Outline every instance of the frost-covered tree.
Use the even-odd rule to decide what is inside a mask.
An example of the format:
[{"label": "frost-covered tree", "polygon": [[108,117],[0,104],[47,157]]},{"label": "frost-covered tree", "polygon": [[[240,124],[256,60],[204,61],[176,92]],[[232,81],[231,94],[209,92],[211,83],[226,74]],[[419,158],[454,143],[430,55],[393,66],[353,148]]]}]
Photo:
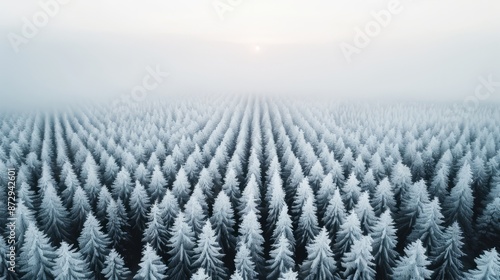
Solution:
[{"label": "frost-covered tree", "polygon": [[168,242],[168,246],[170,249],[168,253],[170,257],[168,264],[168,279],[178,280],[187,279],[191,276],[195,242],[193,231],[187,223],[183,212],[179,212],[170,231],[171,236]]},{"label": "frost-covered tree", "polygon": [[293,228],[291,219],[288,213],[288,207],[285,203],[282,208],[275,227],[271,238],[274,243],[276,243],[282,234],[286,234],[285,235],[291,247],[292,251],[295,247],[295,238],[293,232]]},{"label": "frost-covered tree", "polygon": [[88,198],[85,192],[82,188],[78,186],[75,190],[73,200],[72,198],[73,203],[70,212],[70,218],[73,223],[74,227],[74,232],[80,232],[81,229],[86,219],[87,214],[91,212],[91,207],[89,203]]},{"label": "frost-covered tree", "polygon": [[269,189],[271,193],[269,199],[268,213],[267,220],[267,232],[271,232],[274,228],[280,214],[281,210],[286,203],[285,198],[285,193],[282,186],[282,182],[280,177],[277,171],[272,177],[270,184]]},{"label": "frost-covered tree", "polygon": [[415,224],[411,233],[407,239],[410,242],[420,239],[422,241],[422,245],[427,249],[427,252],[432,252],[434,248],[440,245],[443,241],[443,230],[442,226],[443,220],[443,216],[441,213],[441,209],[438,198],[436,197],[429,203],[425,203],[423,206],[423,210],[419,214],[416,220]]},{"label": "frost-covered tree", "polygon": [[205,214],[202,207],[197,199],[193,194],[189,199],[185,206],[185,208],[184,212],[186,220],[188,224],[192,229],[196,237],[200,233],[201,233],[203,225],[205,218]]},{"label": "frost-covered tree", "polygon": [[166,272],[167,268],[155,251],[149,244],[146,244],[142,254],[143,255],[139,264],[139,269],[135,275],[133,280],[156,280],[167,279]]},{"label": "frost-covered tree", "polygon": [[435,196],[439,198],[442,203],[448,194],[448,190],[449,178],[450,168],[446,163],[442,163],[444,164],[436,171],[434,176],[432,179],[431,184],[429,188],[429,193],[433,196]]},{"label": "frost-covered tree", "polygon": [[480,256],[475,259],[476,269],[471,270],[466,274],[466,278],[472,280],[495,280],[500,278],[500,256],[494,247],[492,249],[484,251]]},{"label": "frost-covered tree", "polygon": [[103,220],[106,216],[106,214],[107,206],[112,198],[111,194],[109,192],[107,187],[103,186],[100,191],[98,196],[96,210],[96,214],[99,219]]},{"label": "frost-covered tree", "polygon": [[177,174],[176,178],[173,184],[172,191],[172,192],[177,198],[180,206],[183,206],[188,200],[190,196],[191,189],[191,185],[188,179],[186,172],[183,167],[181,167]]},{"label": "frost-covered tree", "polygon": [[132,179],[128,170],[124,167],[122,167],[120,171],[118,173],[114,182],[113,181],[112,189],[112,193],[114,198],[116,199],[120,198],[124,201],[128,201],[128,197],[129,197],[133,187],[132,183]]},{"label": "frost-covered tree", "polygon": [[198,183],[198,184],[203,192],[203,193],[211,202],[213,201],[214,189],[214,184],[212,176],[209,170],[210,169],[208,169],[204,167],[201,171],[199,176]]},{"label": "frost-covered tree", "polygon": [[74,196],[74,193],[76,190],[80,185],[80,183],[76,175],[70,162],[66,162],[65,164],[64,162],[63,168],[61,172],[61,180],[63,183],[64,187],[62,190],[61,197],[66,207],[70,206],[72,204],[72,200]]},{"label": "frost-covered tree", "polygon": [[410,233],[411,230],[414,226],[418,216],[423,212],[424,205],[429,203],[429,197],[426,185],[424,180],[420,180],[414,184],[402,195],[402,199],[399,212],[397,217],[397,221],[401,232],[401,236],[405,236]]},{"label": "frost-covered tree", "polygon": [[371,233],[376,220],[375,214],[371,205],[370,204],[369,199],[369,195],[367,192],[363,192],[360,196],[358,202],[355,207],[354,210],[360,220],[362,230],[365,235]]},{"label": "frost-covered tree", "polygon": [[318,222],[316,212],[316,207],[314,203],[314,198],[315,197],[311,196],[306,199],[306,201],[303,205],[296,232],[297,234],[297,239],[300,245],[306,245],[318,234],[319,230]]},{"label": "frost-covered tree", "polygon": [[351,246],[355,240],[361,239],[362,233],[360,226],[360,222],[355,212],[351,210],[351,212],[346,218],[343,224],[341,225],[336,237],[336,241],[334,247],[335,252],[340,259],[346,252],[350,251]]},{"label": "frost-covered tree", "polygon": [[[146,168],[142,162],[138,165],[138,166],[134,173],[134,176],[133,176],[135,180],[140,182],[142,184],[148,184],[149,180],[150,180],[149,175],[150,177],[149,172]],[[158,168],[159,170],[159,165]]]},{"label": "frost-covered tree", "polygon": [[148,211],[150,207],[150,200],[148,195],[142,184],[138,181],[136,181],[135,187],[130,197],[129,203],[130,211],[129,210],[130,217],[133,222],[133,226],[141,231],[144,230],[146,222]]},{"label": "frost-covered tree", "polygon": [[212,278],[208,275],[206,273],[204,269],[203,268],[199,268],[195,274],[193,274],[190,280],[212,280]]},{"label": "frost-covered tree", "polygon": [[164,225],[168,228],[172,225],[180,210],[180,208],[178,204],[178,201],[173,193],[168,189],[167,190],[161,202],[158,206],[160,210],[161,215]]},{"label": "frost-covered tree", "polygon": [[233,208],[235,206],[240,197],[239,183],[238,179],[236,175],[236,171],[232,168],[228,168],[228,169],[225,176],[224,183],[222,187],[223,190],[227,195],[230,199],[233,204]]},{"label": "frost-covered tree", "polygon": [[281,274],[281,276],[277,279],[280,280],[298,280],[298,273],[290,269],[290,270],[287,271]]},{"label": "frost-covered tree", "polygon": [[316,201],[318,205],[318,213],[319,213],[322,218],[328,206],[329,201],[330,201],[333,196],[335,191],[337,188],[333,182],[333,175],[329,172],[323,179],[320,185],[320,187],[317,193],[316,200]]},{"label": "frost-covered tree", "polygon": [[473,206],[474,200],[471,187],[472,175],[470,167],[468,163],[465,163],[461,168],[457,176],[457,182],[446,199],[444,205],[444,215],[447,219],[447,223],[451,224],[456,220],[464,230],[466,234],[470,233],[472,230],[472,226]]},{"label": "frost-covered tree", "polygon": [[222,254],[220,246],[216,239],[214,230],[212,229],[212,225],[210,221],[207,221],[203,227],[202,231],[199,236],[198,242],[194,250],[195,255],[194,260],[193,267],[201,268],[213,279],[224,279],[228,276],[222,259],[224,255]]},{"label": "frost-covered tree", "polygon": [[349,177],[345,183],[342,187],[343,194],[342,197],[345,204],[347,210],[351,210],[357,202],[359,197],[361,193],[361,190],[359,186],[359,181],[356,177],[354,173],[351,173]]},{"label": "frost-covered tree", "polygon": [[314,190],[317,192],[324,177],[324,169],[319,160],[317,160],[311,168],[309,172],[308,178],[312,188]]},{"label": "frost-covered tree", "polygon": [[[248,248],[245,242],[238,242],[238,248],[234,262],[235,262],[236,270],[237,273],[234,273],[241,277],[241,279],[248,280],[253,280],[257,279],[258,273],[256,270],[254,261],[252,259],[251,252]],[[236,277],[232,276],[231,279],[239,279]]]},{"label": "frost-covered tree", "polygon": [[334,257],[330,247],[331,240],[329,239],[328,234],[325,228],[322,229],[312,242],[307,246],[307,258],[300,267],[300,272],[303,279],[308,280],[329,280],[334,279],[337,269]]},{"label": "frost-covered tree", "polygon": [[122,241],[127,238],[127,233],[125,228],[127,224],[126,213],[123,204],[119,198],[116,202],[112,199],[108,205],[107,210],[107,222],[106,227],[108,235],[111,241],[111,245],[114,247]]},{"label": "frost-covered tree", "polygon": [[226,255],[230,251],[235,249],[236,239],[234,235],[234,227],[235,223],[234,219],[234,215],[230,200],[228,196],[225,192],[221,191],[218,195],[215,201],[213,208],[213,214],[210,220],[214,227],[217,241],[221,244],[222,250]]},{"label": "frost-covered tree", "polygon": [[34,223],[30,223],[26,231],[24,238],[24,242],[21,247],[20,252],[18,265],[21,273],[21,279],[31,280],[32,279],[38,279],[43,280],[54,279],[53,269],[55,265],[55,260],[57,257],[55,250],[51,245],[46,235],[39,231]]},{"label": "frost-covered tree", "polygon": [[457,222],[455,222],[444,231],[444,236],[441,243],[434,249],[432,254],[434,255],[432,266],[434,268],[433,279],[440,280],[456,280],[463,279],[463,275],[462,271],[463,267],[461,258],[464,254],[462,251],[463,244],[462,239],[462,232]]},{"label": "frost-covered tree", "polygon": [[301,183],[299,185],[295,195],[292,207],[292,217],[295,217],[295,222],[298,222],[298,218],[299,219],[302,212],[302,209],[305,203],[309,197],[313,197],[314,195],[313,191],[311,188],[307,179],[303,179]]},{"label": "frost-covered tree", "polygon": [[387,210],[394,212],[395,210],[396,203],[394,198],[394,194],[390,182],[386,176],[378,185],[375,190],[373,198],[371,201],[373,207],[376,215],[378,216]]},{"label": "frost-covered tree", "polygon": [[164,177],[163,174],[158,165],[157,164],[154,168],[148,188],[148,191],[152,201],[155,201],[163,197],[165,193],[165,187],[167,184],[167,182]]},{"label": "frost-covered tree", "polygon": [[338,189],[335,189],[334,193],[328,204],[327,208],[323,217],[323,222],[328,230],[329,230],[330,236],[333,240],[335,238],[340,226],[344,223],[346,216],[345,208]]},{"label": "frost-covered tree", "polygon": [[480,240],[485,244],[493,244],[500,239],[500,197],[496,197],[493,201],[489,203],[486,207],[483,214],[478,218],[477,223],[478,232],[481,237]]},{"label": "frost-covered tree", "polygon": [[412,174],[409,168],[401,162],[399,162],[394,165],[391,175],[391,181],[394,191],[396,201],[399,201],[412,186]]},{"label": "frost-covered tree", "polygon": [[430,279],[432,271],[427,268],[430,264],[425,253],[425,249],[422,245],[421,241],[417,240],[406,247],[404,251],[405,252],[405,256],[398,260],[395,267],[393,271],[392,277],[395,279],[410,280],[421,280]]},{"label": "frost-covered tree", "polygon": [[359,240],[355,240],[352,246],[350,251],[346,253],[342,259],[342,265],[345,269],[343,275],[345,279],[354,280],[369,280],[374,279],[375,274],[374,265],[373,261],[374,259],[371,252],[372,248],[372,238],[369,236],[362,236]]},{"label": "frost-covered tree", "polygon": [[63,241],[60,246],[56,251],[57,257],[55,260],[55,266],[53,272],[56,280],[71,280],[90,279],[92,274],[87,263],[83,259],[80,253],[74,248],[70,245]]},{"label": "frost-covered tree", "polygon": [[104,263],[104,268],[102,272],[106,280],[125,280],[130,278],[131,274],[129,270],[125,265],[124,261],[121,255],[113,248],[107,257],[106,255],[106,259]]},{"label": "frost-covered tree", "polygon": [[295,268],[295,262],[293,258],[293,252],[289,249],[291,249],[290,243],[286,237],[285,233],[282,233],[278,240],[272,246],[270,253],[270,258],[267,262],[268,266],[267,266],[269,273],[267,274],[267,278],[275,279],[287,272],[289,270]]},{"label": "frost-covered tree", "polygon": [[264,274],[264,250],[263,246],[265,241],[262,235],[262,230],[256,214],[252,210],[242,218],[242,222],[239,229],[239,234],[238,243],[242,242],[246,244],[251,253],[252,259],[254,261],[257,273],[260,275]]},{"label": "frost-covered tree", "polygon": [[144,231],[143,241],[149,244],[154,248],[159,251],[163,251],[166,247],[168,235],[168,229],[165,225],[163,219],[162,219],[160,210],[156,202],[151,208],[151,210],[148,215],[148,221],[146,227]]},{"label": "frost-covered tree", "polygon": [[101,225],[93,215],[94,214],[89,213],[85,222],[84,226],[78,239],[79,249],[80,247],[80,252],[85,259],[85,262],[89,264],[91,271],[97,272],[103,270],[103,264],[105,257],[109,251],[108,247],[110,243],[108,236],[102,232]]},{"label": "frost-covered tree", "polygon": [[68,228],[69,222],[68,213],[66,209],[62,204],[61,200],[54,189],[53,185],[48,184],[45,190],[43,197],[39,215],[41,219],[41,229],[50,237],[53,242],[59,243],[60,241],[69,237]]},{"label": "frost-covered tree", "polygon": [[395,265],[395,261],[398,254],[395,250],[397,242],[396,231],[390,210],[387,210],[381,214],[373,229],[371,236],[373,240],[373,248],[372,252],[375,259],[377,279],[387,279],[392,274],[392,270]]}]

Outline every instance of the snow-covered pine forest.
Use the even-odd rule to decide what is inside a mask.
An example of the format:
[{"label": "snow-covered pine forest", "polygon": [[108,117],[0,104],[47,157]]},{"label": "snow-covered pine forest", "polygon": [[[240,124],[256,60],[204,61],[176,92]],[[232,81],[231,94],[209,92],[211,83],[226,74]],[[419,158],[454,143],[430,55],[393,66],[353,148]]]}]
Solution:
[{"label": "snow-covered pine forest", "polygon": [[[282,279],[330,280],[339,279],[500,279],[500,112],[497,107],[483,106],[472,112],[441,104],[378,104],[318,103],[258,97],[218,97],[213,99],[137,103],[125,108],[96,105],[58,111],[0,115],[0,185],[6,187],[8,168],[16,168],[16,275],[23,279],[229,279],[233,280]],[[7,190],[0,192],[0,225],[7,224]],[[6,257],[8,227],[1,226],[0,251]],[[0,275],[7,278],[7,258],[1,257]]]}]

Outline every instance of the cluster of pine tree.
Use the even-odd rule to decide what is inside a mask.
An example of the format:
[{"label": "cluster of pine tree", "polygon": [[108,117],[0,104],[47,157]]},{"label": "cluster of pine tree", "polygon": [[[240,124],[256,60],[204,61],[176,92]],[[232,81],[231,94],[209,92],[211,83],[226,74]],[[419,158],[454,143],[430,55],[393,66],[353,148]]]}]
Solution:
[{"label": "cluster of pine tree", "polygon": [[[7,260],[7,227],[0,228],[0,276],[24,279],[196,279],[253,280],[262,279],[303,280],[364,279],[500,279],[500,112],[494,107],[485,107],[475,113],[456,111],[445,105],[405,104],[370,105],[302,103],[277,99],[250,97],[219,97],[214,99],[135,104],[125,109],[97,105],[62,111],[0,116],[0,186],[7,186],[7,168],[17,169],[15,224],[16,228],[17,273],[9,274]],[[4,189],[0,194],[0,225],[7,223],[7,193]]]}]

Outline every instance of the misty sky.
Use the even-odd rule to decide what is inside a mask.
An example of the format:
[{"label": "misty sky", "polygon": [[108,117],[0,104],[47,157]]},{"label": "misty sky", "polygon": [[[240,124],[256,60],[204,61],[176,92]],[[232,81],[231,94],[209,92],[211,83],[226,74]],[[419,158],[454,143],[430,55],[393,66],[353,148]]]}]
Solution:
[{"label": "misty sky", "polygon": [[[214,0],[70,0],[31,38],[21,45],[17,54],[14,50],[8,37],[12,32],[22,37],[23,17],[33,20],[33,16],[43,10],[37,1],[16,1],[0,0],[0,30],[2,37],[0,44],[0,103],[35,104],[78,100],[85,98],[92,100],[109,100],[130,92],[133,87],[141,84],[148,66],[153,68],[157,66],[171,75],[151,92],[151,96],[176,96],[190,94],[231,93],[251,93],[326,96],[334,98],[437,100],[461,100],[473,94],[481,76],[493,75],[493,80],[500,82],[500,0],[399,0],[400,12],[392,15],[389,23],[348,62],[339,46],[342,42],[354,45],[355,28],[364,29],[366,24],[374,20],[372,13],[387,9],[390,0],[313,0],[307,1],[285,0],[243,0],[230,11],[225,12],[222,21],[213,5]],[[500,87],[488,100],[500,100]],[[239,0],[218,0],[222,3],[237,3]]]}]

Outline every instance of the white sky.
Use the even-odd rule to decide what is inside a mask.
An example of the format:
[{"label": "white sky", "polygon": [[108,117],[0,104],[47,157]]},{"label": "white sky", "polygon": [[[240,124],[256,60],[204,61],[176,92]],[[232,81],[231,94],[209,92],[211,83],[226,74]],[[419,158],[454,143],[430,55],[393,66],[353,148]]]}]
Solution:
[{"label": "white sky", "polygon": [[351,64],[347,63],[339,47],[340,42],[352,43],[355,27],[363,28],[372,18],[370,12],[387,8],[388,0],[241,0],[241,4],[225,14],[225,20],[221,21],[209,0],[70,0],[48,24],[15,55],[6,37],[11,31],[20,35],[24,17],[30,18],[41,9],[37,1],[0,0],[0,31],[3,35],[0,45],[0,84],[4,84],[0,97],[13,98],[36,96],[49,98],[82,96],[93,97],[104,95],[115,96],[128,91],[143,78],[146,66],[158,64],[172,75],[156,92],[160,94],[171,94],[221,92],[253,92],[309,94],[374,98],[392,96],[431,99],[462,99],[471,94],[478,83],[478,76],[492,74],[500,79],[500,0],[399,0],[404,10],[393,17],[390,24],[358,55],[354,55]]}]

